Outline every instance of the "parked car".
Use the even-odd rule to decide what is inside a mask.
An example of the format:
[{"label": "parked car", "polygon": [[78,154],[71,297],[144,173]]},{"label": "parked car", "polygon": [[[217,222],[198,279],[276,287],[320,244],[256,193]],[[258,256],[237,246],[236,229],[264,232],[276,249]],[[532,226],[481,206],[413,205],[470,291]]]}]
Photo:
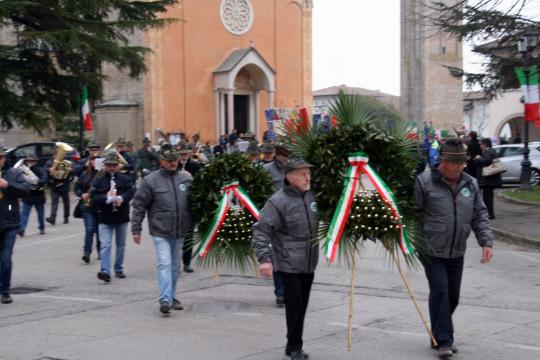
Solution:
[{"label": "parked car", "polygon": [[[521,163],[523,159],[523,144],[506,144],[504,145],[497,145],[492,147],[497,151],[498,156],[507,169],[507,171],[502,174],[502,181],[507,184],[520,182],[521,172]],[[540,184],[540,142],[532,142],[528,144],[530,149],[529,158],[532,164],[531,167],[531,185],[535,186]]]},{"label": "parked car", "polygon": [[[10,168],[17,163],[20,159],[24,158],[30,154],[35,154],[38,158],[38,166],[44,166],[47,161],[52,158],[54,150],[55,142],[36,142],[21,145],[6,151],[6,162]],[[67,153],[65,157],[66,160],[75,161],[80,160],[80,156],[78,151],[74,149],[74,150]]]}]

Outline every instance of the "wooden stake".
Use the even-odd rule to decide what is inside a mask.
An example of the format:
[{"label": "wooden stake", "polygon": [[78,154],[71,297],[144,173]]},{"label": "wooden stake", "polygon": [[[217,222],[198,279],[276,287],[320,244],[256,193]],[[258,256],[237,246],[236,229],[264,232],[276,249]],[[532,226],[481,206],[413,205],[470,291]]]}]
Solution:
[{"label": "wooden stake", "polygon": [[433,335],[429,325],[423,312],[416,298],[407,278],[400,264],[399,256],[400,255],[396,256],[393,249],[391,249],[390,252],[395,263],[399,271],[400,275],[409,294],[423,323],[427,332],[431,339],[434,346],[438,346],[438,343]]},{"label": "wooden stake", "polygon": [[354,293],[355,286],[356,264],[356,249],[353,250],[352,267],[351,282],[349,298],[349,305],[348,328],[348,343],[347,350],[352,352],[352,343],[353,321],[353,315]]},{"label": "wooden stake", "polygon": [[221,266],[220,257],[218,256],[216,260],[216,269],[214,273],[214,281],[217,282],[219,281],[220,274],[221,270]]}]

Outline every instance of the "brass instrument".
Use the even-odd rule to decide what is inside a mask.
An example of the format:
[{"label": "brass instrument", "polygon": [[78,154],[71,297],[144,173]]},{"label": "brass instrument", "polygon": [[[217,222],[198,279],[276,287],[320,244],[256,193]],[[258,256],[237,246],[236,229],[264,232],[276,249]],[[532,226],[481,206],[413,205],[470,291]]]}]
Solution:
[{"label": "brass instrument", "polygon": [[39,177],[36,175],[34,173],[26,164],[24,164],[25,159],[21,159],[12,167],[15,169],[19,169],[32,190],[37,190],[38,188]]},{"label": "brass instrument", "polygon": [[65,143],[61,142],[55,143],[56,151],[55,157],[53,163],[53,167],[54,171],[52,177],[56,180],[65,180],[69,175],[69,168],[72,164],[70,162],[64,159],[67,152],[73,151],[73,148],[69,145]]}]

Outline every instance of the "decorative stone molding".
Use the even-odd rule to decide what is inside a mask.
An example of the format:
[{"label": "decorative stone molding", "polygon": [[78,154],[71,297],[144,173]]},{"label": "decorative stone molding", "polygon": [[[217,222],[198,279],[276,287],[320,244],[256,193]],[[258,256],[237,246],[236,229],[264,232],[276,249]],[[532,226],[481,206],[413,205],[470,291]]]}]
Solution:
[{"label": "decorative stone molding", "polygon": [[254,17],[254,12],[250,0],[222,0],[220,14],[222,22],[227,31],[238,36],[242,35],[249,31],[252,25]]}]

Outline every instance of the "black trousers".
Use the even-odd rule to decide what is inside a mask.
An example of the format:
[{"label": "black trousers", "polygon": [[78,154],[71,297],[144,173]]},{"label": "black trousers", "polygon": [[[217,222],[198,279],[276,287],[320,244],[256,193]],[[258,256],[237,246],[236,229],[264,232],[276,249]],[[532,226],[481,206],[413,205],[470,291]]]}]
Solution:
[{"label": "black trousers", "polygon": [[192,257],[192,244],[185,241],[184,240],[182,258],[184,268],[185,267],[189,267],[191,263]]},{"label": "black trousers", "polygon": [[488,210],[488,214],[490,217],[494,217],[494,187],[488,187],[482,187],[482,192],[483,200]]},{"label": "black trousers", "polygon": [[459,302],[460,291],[463,269],[464,257],[450,259],[431,257],[428,256],[421,259],[429,284],[430,291],[429,296],[429,308],[432,332],[440,347],[449,347],[453,345],[454,339],[454,331],[452,319],[452,315],[457,307]]},{"label": "black trousers", "polygon": [[50,216],[54,221],[56,218],[58,207],[59,202],[59,198],[61,198],[63,202],[64,219],[68,219],[70,214],[70,208],[69,189],[67,190],[59,191],[54,188],[51,188],[51,209]]},{"label": "black trousers", "polygon": [[286,315],[287,331],[287,341],[286,350],[291,352],[302,350],[303,344],[302,336],[305,316],[308,304],[312,284],[314,277],[314,273],[308,274],[296,274],[280,272],[283,284]]}]

